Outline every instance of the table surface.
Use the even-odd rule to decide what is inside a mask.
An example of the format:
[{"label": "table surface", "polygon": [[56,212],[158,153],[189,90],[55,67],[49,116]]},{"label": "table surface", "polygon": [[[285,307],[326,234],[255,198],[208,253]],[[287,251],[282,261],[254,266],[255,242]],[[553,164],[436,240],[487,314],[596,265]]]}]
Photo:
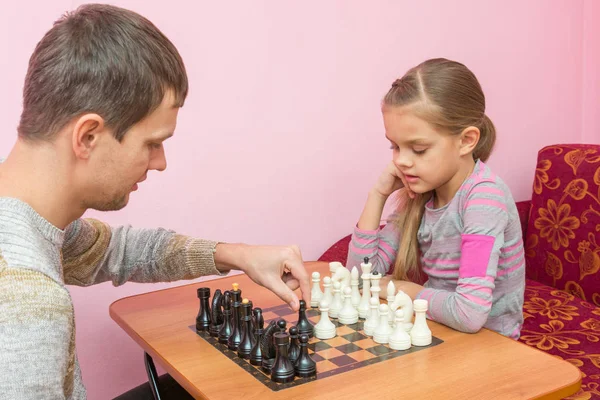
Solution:
[{"label": "table surface", "polygon": [[[579,369],[567,362],[486,329],[474,334],[465,334],[428,320],[432,335],[444,341],[442,344],[371,365],[275,392],[264,385],[191,330],[189,326],[194,324],[200,303],[195,293],[198,287],[210,287],[212,294],[216,289],[229,290],[233,282],[239,283],[243,296],[251,299],[256,307],[264,308],[282,304],[281,300],[272,293],[254,283],[244,274],[171,288],[120,299],[110,306],[110,317],[189,392],[197,399],[328,399],[387,398],[502,399],[523,399],[527,398],[560,399],[576,392],[582,383]],[[329,274],[328,263],[308,262],[306,266],[309,273],[319,271],[323,277]]]}]

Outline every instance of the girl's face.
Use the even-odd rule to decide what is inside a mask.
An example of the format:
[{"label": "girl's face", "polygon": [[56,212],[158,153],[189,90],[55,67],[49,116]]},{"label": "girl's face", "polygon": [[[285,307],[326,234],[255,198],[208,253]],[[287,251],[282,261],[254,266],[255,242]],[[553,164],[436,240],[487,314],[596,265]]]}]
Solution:
[{"label": "girl's face", "polygon": [[[409,187],[414,193],[424,193],[435,190],[438,197],[449,197],[448,201],[452,198],[466,176],[461,176],[462,163],[460,154],[461,146],[460,135],[454,135],[440,131],[410,111],[410,107],[398,107],[384,106],[382,110],[386,136],[391,143],[393,154],[392,161],[405,177]],[[452,190],[455,186],[454,193],[445,193]],[[456,180],[460,182],[456,186]]]}]

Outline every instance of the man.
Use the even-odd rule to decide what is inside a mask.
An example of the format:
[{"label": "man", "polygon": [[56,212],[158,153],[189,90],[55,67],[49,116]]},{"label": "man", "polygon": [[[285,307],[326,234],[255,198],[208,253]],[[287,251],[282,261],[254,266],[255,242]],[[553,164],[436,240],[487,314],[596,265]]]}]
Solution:
[{"label": "man", "polygon": [[188,82],[183,62],[174,45],[150,22],[136,13],[108,5],[86,5],[58,20],[37,45],[31,57],[24,87],[23,111],[18,129],[18,140],[6,160],[0,164],[0,371],[0,397],[8,399],[81,399],[86,397],[75,352],[75,326],[72,302],[65,284],[86,286],[109,280],[119,286],[127,281],[144,282],[170,281],[223,274],[233,269],[242,270],[257,283],[271,290],[297,310],[300,302],[293,291],[299,286],[307,303],[310,295],[309,282],[298,247],[275,247],[220,243],[183,236],[163,229],[143,230],[126,227],[112,228],[100,221],[80,219],[87,209],[116,210],[123,208],[150,170],[162,171],[167,167],[163,142],[174,134],[179,109],[187,96]]}]

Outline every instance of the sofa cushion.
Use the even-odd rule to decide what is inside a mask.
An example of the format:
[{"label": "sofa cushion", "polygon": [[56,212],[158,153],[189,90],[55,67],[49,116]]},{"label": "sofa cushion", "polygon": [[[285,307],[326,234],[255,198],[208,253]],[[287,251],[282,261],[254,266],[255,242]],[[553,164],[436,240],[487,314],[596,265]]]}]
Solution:
[{"label": "sofa cushion", "polygon": [[566,292],[528,279],[526,283],[524,307],[524,325],[521,331],[520,341],[563,359],[578,367],[581,371],[583,376],[581,390],[568,399],[600,399],[600,308],[573,295]]},{"label": "sofa cushion", "polygon": [[543,148],[539,153],[533,188],[530,217],[527,229],[526,244],[527,277],[555,288],[562,289],[600,307],[600,145],[557,145]]}]

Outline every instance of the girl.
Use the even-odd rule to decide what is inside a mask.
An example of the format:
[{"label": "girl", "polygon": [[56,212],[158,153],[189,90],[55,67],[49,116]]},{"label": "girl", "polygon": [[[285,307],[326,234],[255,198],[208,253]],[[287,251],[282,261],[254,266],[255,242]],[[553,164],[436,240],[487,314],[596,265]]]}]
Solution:
[{"label": "girl", "polygon": [[[350,244],[347,267],[357,265],[368,256],[378,273],[391,275],[397,288],[412,297],[429,301],[428,318],[463,332],[474,333],[485,327],[518,340],[523,321],[522,311],[525,279],[525,267],[522,237],[517,208],[507,185],[485,165],[495,143],[495,127],[485,113],[485,98],[479,83],[473,73],[462,64],[444,59],[431,59],[408,71],[402,78],[395,81],[383,100],[382,111],[386,137],[391,143],[392,159],[370,191]],[[383,229],[379,228],[383,208],[389,196],[401,188],[399,206]],[[411,281],[418,280],[421,270],[428,276],[424,287]],[[388,282],[384,278],[380,284],[383,289]]]}]

